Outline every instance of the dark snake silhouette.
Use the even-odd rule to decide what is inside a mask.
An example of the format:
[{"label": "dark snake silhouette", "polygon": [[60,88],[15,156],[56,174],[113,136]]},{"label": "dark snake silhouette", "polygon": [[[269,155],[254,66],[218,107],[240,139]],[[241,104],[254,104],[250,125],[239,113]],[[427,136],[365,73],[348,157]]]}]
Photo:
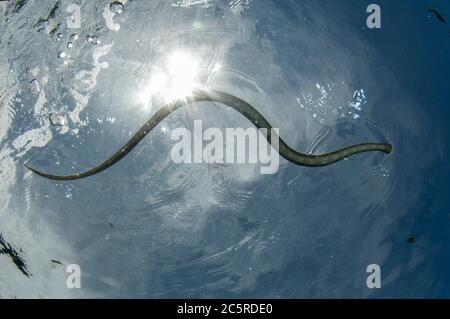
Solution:
[{"label": "dark snake silhouette", "polygon": [[49,179],[56,180],[75,180],[91,176],[100,173],[118,162],[128,154],[149,133],[161,122],[168,116],[180,107],[197,102],[214,102],[223,104],[232,108],[243,115],[255,125],[259,129],[268,129],[265,135],[269,143],[271,143],[272,138],[279,138],[278,153],[292,163],[303,166],[314,167],[326,166],[332,164],[350,156],[360,153],[374,151],[380,151],[389,154],[392,150],[392,145],[384,143],[366,143],[354,145],[332,152],[318,155],[314,155],[304,154],[296,151],[290,147],[280,138],[276,134],[272,129],[271,124],[251,105],[239,98],[230,94],[219,91],[210,91],[194,90],[190,96],[165,105],[152,116],[133,136],[123,147],[109,158],[97,166],[84,172],[65,176],[53,175],[41,172],[26,165],[26,167],[36,174]]}]

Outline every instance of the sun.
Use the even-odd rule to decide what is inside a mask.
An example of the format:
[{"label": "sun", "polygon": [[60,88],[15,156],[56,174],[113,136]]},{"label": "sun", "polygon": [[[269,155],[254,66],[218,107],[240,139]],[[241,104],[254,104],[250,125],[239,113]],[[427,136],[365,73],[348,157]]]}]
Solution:
[{"label": "sun", "polygon": [[149,79],[140,94],[140,102],[148,104],[152,97],[162,97],[167,102],[182,98],[190,95],[197,84],[197,79],[199,71],[199,65],[197,60],[189,53],[185,51],[178,50],[173,52],[166,57],[161,67],[154,69]]}]

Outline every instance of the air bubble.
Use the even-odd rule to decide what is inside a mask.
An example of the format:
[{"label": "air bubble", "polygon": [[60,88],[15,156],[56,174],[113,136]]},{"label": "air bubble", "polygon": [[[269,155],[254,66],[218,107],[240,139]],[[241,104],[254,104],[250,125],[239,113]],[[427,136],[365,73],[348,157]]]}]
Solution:
[{"label": "air bubble", "polygon": [[29,83],[28,88],[29,92],[33,94],[36,94],[40,92],[40,87],[39,82],[35,79],[34,79]]},{"label": "air bubble", "polygon": [[70,36],[70,41],[73,41],[71,42],[78,40],[79,37],[78,34],[75,33]]},{"label": "air bubble", "polygon": [[73,43],[72,42],[68,42],[67,44],[67,48],[70,49],[73,47]]},{"label": "air bubble", "polygon": [[66,57],[66,53],[64,51],[60,51],[58,54],[58,58],[65,58]]},{"label": "air bubble", "polygon": [[49,119],[52,125],[55,126],[66,126],[68,123],[67,118],[59,114],[55,113],[51,113],[49,116]]},{"label": "air bubble", "polygon": [[123,12],[124,6],[121,2],[117,1],[113,1],[110,5],[110,11],[116,14],[122,14]]},{"label": "air bubble", "polygon": [[95,45],[99,44],[100,42],[100,41],[97,36],[93,35],[95,36],[88,35],[90,36],[87,36],[87,41],[92,44]]},{"label": "air bubble", "polygon": [[63,37],[63,34],[62,33],[58,33],[57,36],[57,41],[61,41]]}]

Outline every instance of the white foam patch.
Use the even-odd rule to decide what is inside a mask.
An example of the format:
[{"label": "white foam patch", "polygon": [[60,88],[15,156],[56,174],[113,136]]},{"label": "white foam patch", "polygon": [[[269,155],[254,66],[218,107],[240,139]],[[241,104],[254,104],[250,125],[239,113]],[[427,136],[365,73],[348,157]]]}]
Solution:
[{"label": "white foam patch", "polygon": [[93,91],[97,84],[97,78],[100,73],[102,69],[105,69],[109,67],[108,62],[99,62],[99,59],[109,53],[113,45],[113,43],[106,45],[96,48],[93,53],[94,67],[92,70],[83,70],[79,72],[75,75],[74,82],[74,87],[70,91],[76,102],[75,108],[70,112],[69,111],[68,116],[74,124],[82,125],[83,127],[87,123],[80,121],[80,115],[87,105],[89,101]]},{"label": "white foam patch", "polygon": [[[44,90],[41,90],[39,94],[38,98],[35,104],[34,111],[35,115],[40,115],[43,109],[46,102],[48,101],[46,97],[45,92]],[[44,76],[42,82],[43,86],[47,84],[48,80],[48,78]]]},{"label": "white foam patch", "polygon": [[249,9],[252,0],[232,0],[229,4],[231,12],[236,15],[241,16],[241,15],[245,10]]},{"label": "white foam patch", "polygon": [[115,32],[119,31],[120,29],[120,25],[116,23],[114,23],[113,19],[116,14],[109,9],[109,7],[105,7],[103,11],[103,17],[105,21],[107,28]]},{"label": "white foam patch", "polygon": [[[8,76],[2,76],[0,79],[0,143],[4,139],[9,129],[12,122],[11,113],[10,115],[9,106],[12,102],[13,98],[17,92],[16,86],[11,86],[8,80]],[[0,74],[7,75],[7,67],[3,64],[0,63]]]},{"label": "white foam patch", "polygon": [[[15,173],[15,165],[13,160],[10,156],[11,151],[7,150],[2,150],[0,153],[0,207],[7,207],[11,196],[9,192],[9,188],[13,179],[14,181]],[[0,210],[0,216],[3,216],[2,221],[5,218],[3,210]]]},{"label": "white foam patch", "polygon": [[41,148],[47,145],[52,138],[52,133],[48,124],[39,128],[30,130],[26,132],[14,140],[12,144],[15,149],[20,152],[17,156],[22,156],[28,152],[32,147],[39,147]]},{"label": "white foam patch", "polygon": [[176,3],[172,3],[172,6],[177,7],[185,8],[193,6],[201,6],[206,8],[210,6],[211,4],[211,0],[183,0],[181,1],[177,1]]}]

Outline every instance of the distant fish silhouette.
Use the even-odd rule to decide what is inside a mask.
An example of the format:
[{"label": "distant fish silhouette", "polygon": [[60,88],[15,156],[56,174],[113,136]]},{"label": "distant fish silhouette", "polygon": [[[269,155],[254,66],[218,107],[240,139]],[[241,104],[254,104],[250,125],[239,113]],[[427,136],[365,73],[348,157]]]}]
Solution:
[{"label": "distant fish silhouette", "polygon": [[442,14],[440,14],[437,10],[432,8],[428,8],[428,11],[434,14],[438,20],[442,22],[443,23],[445,23],[446,22]]}]

